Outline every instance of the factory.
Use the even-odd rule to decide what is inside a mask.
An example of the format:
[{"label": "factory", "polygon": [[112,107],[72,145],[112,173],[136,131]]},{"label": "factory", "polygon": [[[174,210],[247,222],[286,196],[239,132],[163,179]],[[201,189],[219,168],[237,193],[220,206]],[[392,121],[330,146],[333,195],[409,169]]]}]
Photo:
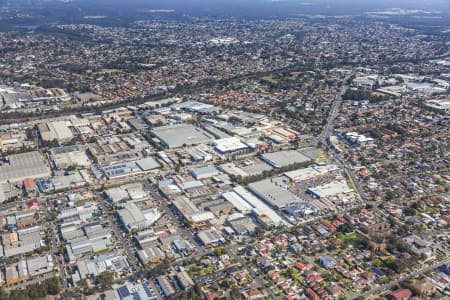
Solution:
[{"label": "factory", "polygon": [[72,122],[68,121],[54,121],[56,122],[42,123],[38,125],[38,129],[41,137],[44,142],[48,142],[56,140],[60,142],[66,142],[71,140],[74,136],[70,128]]},{"label": "factory", "polygon": [[50,150],[50,157],[52,162],[56,168],[61,169],[67,168],[67,167],[71,166],[90,167],[91,163],[87,155],[85,150],[79,145],[75,145],[71,146],[65,146],[54,148]]},{"label": "factory", "polygon": [[283,224],[284,222],[280,216],[273,210],[267,205],[251,193],[241,186],[237,186],[233,190],[227,194],[224,194],[227,200],[231,202],[236,209],[244,214],[251,213],[256,216],[259,221],[264,224],[271,226],[278,226]]},{"label": "factory", "polygon": [[125,228],[129,233],[136,230],[138,231],[146,229],[150,227],[154,223],[161,217],[161,213],[155,208],[146,209],[142,210],[142,209],[138,207],[133,203],[125,203],[123,208],[117,211],[118,216]]},{"label": "factory", "polygon": [[37,151],[32,151],[32,152],[10,155],[6,157],[7,162],[1,165],[0,166],[0,182],[8,182],[8,181],[12,183],[22,181],[28,178],[40,178],[49,177],[51,174],[49,167],[47,166],[41,153]]},{"label": "factory", "polygon": [[103,171],[108,179],[122,178],[124,177],[142,174],[158,168],[160,167],[160,164],[151,157],[148,157],[129,162],[119,163],[108,165],[103,167]]},{"label": "factory", "polygon": [[187,221],[191,223],[193,227],[198,228],[207,227],[210,221],[215,219],[214,213],[210,212],[203,212],[190,200],[184,196],[179,196],[173,200],[173,203],[176,208],[183,216]]},{"label": "factory", "polygon": [[239,162],[232,162],[221,165],[220,168],[227,174],[231,176],[244,178],[249,177],[262,175],[266,172],[273,170],[271,166],[264,162],[256,158],[248,158],[244,160]]},{"label": "factory", "polygon": [[145,281],[141,283],[127,283],[123,285],[119,286],[113,286],[114,294],[113,299],[122,300],[157,300],[158,298],[155,293],[151,288]]},{"label": "factory", "polygon": [[115,187],[105,190],[104,193],[108,201],[114,204],[117,204],[122,202],[126,202],[130,200],[135,201],[143,200],[148,198],[148,193],[143,189],[143,184],[138,182],[139,183],[132,183],[118,187]]},{"label": "factory", "polygon": [[312,160],[303,154],[298,151],[294,150],[289,150],[285,151],[282,151],[271,153],[262,154],[261,158],[267,163],[273,167],[278,169],[287,167],[299,164],[311,162]]},{"label": "factory", "polygon": [[336,165],[326,165],[324,166],[313,166],[292,171],[284,173],[284,177],[285,175],[290,181],[291,182],[296,183],[308,181],[316,178],[330,173],[339,170],[339,167]]},{"label": "factory", "polygon": [[184,102],[171,105],[170,108],[175,111],[180,111],[182,110],[188,112],[192,112],[203,115],[207,115],[215,113],[216,113],[220,110],[218,108],[210,104],[207,104],[196,101],[186,101],[188,102]]},{"label": "factory", "polygon": [[212,227],[213,228],[203,230],[199,232],[198,232],[197,236],[200,241],[201,241],[203,245],[208,246],[213,245],[217,245],[225,242],[225,240],[218,230],[216,228]]},{"label": "factory", "polygon": [[63,191],[81,187],[87,183],[79,171],[76,171],[66,176],[60,175],[36,181],[36,184],[40,192],[44,193],[48,193],[56,191]]},{"label": "factory", "polygon": [[[4,270],[0,270],[0,286],[4,283],[8,285],[20,282],[20,281],[29,279],[34,276],[41,275],[45,273],[52,272],[54,265],[52,257],[49,253],[47,255],[31,257],[30,258],[22,259],[18,262],[5,266]],[[2,275],[5,274],[5,276]],[[4,280],[1,279],[4,278]]]},{"label": "factory", "polygon": [[277,177],[270,179],[265,179],[257,182],[251,183],[248,186],[249,190],[271,206],[278,210],[282,209],[288,205],[301,201],[296,195],[289,191],[287,186],[282,177]]},{"label": "factory", "polygon": [[306,191],[309,193],[314,197],[318,199],[326,198],[329,197],[341,194],[346,194],[351,193],[354,191],[348,186],[347,182],[343,180],[344,181],[338,181],[332,182],[318,186],[310,188]]},{"label": "factory", "polygon": [[196,180],[200,180],[210,178],[216,176],[220,174],[220,171],[212,165],[209,165],[209,166],[198,168],[192,169],[191,171],[192,175]]},{"label": "factory", "polygon": [[247,144],[242,143],[240,139],[236,137],[227,137],[229,138],[225,138],[219,139],[214,141],[214,148],[219,154],[224,155],[228,155],[243,152],[250,150],[249,146],[245,145]]},{"label": "factory", "polygon": [[208,144],[214,139],[202,129],[190,124],[176,124],[174,125],[169,125],[155,128],[151,130],[151,135],[155,137],[163,146],[170,149],[201,144]]}]

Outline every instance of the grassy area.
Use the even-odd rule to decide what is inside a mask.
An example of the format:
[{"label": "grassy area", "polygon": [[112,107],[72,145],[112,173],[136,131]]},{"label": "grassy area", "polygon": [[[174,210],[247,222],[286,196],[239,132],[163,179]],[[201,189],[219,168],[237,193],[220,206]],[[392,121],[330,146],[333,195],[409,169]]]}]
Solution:
[{"label": "grassy area", "polygon": [[260,79],[262,80],[273,84],[277,84],[278,82],[279,81],[275,79],[271,76],[265,76]]},{"label": "grassy area", "polygon": [[336,234],[338,238],[344,241],[351,241],[355,239],[356,239],[357,235],[356,236],[356,232],[352,232],[347,234],[344,234],[340,232],[339,232]]}]

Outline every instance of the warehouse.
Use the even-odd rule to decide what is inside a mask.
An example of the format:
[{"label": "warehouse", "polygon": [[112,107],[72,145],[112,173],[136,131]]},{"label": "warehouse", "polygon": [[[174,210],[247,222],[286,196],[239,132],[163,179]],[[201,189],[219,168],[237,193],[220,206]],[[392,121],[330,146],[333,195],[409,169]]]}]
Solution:
[{"label": "warehouse", "polygon": [[143,171],[146,172],[151,170],[156,169],[160,167],[160,164],[151,157],[148,157],[135,161],[136,165]]},{"label": "warehouse", "polygon": [[211,143],[210,142],[214,139],[209,135],[202,129],[194,126],[190,124],[176,124],[166,126],[158,127],[152,130],[151,131],[152,136],[156,137],[165,147],[170,148],[176,148],[186,146]]},{"label": "warehouse", "polygon": [[231,227],[237,234],[242,235],[246,235],[250,234],[254,232],[257,226],[256,225],[250,217],[246,216],[238,218],[236,218],[228,221]]},{"label": "warehouse", "polygon": [[300,169],[284,173],[284,175],[290,179],[290,181],[296,183],[310,180],[327,174],[331,172],[338,171],[339,167],[336,165],[329,164],[331,165],[319,166],[314,166]]},{"label": "warehouse", "polygon": [[267,179],[252,183],[249,184],[248,187],[253,193],[270,205],[275,208],[279,210],[293,203],[302,202],[296,195],[289,191],[285,183],[283,182],[282,177],[278,177],[271,179]]},{"label": "warehouse", "polygon": [[348,185],[346,181],[337,181],[329,183],[323,185],[310,188],[306,191],[309,193],[314,197],[319,198],[317,199],[333,196],[340,194],[345,194],[353,192],[353,191]]},{"label": "warehouse", "polygon": [[72,132],[69,126],[71,126],[71,121],[56,121],[52,122],[38,125],[39,132],[43,141],[50,141],[57,140],[63,142],[70,141],[74,137]]},{"label": "warehouse", "polygon": [[239,177],[240,176],[243,178],[251,176],[256,176],[261,175],[265,172],[269,172],[273,169],[270,165],[258,159],[254,158],[249,158],[239,163],[239,164],[232,162],[221,165],[220,168],[226,173],[231,176]]},{"label": "warehouse", "polygon": [[212,165],[207,165],[209,166],[198,168],[192,169],[191,172],[195,179],[198,180],[206,179],[220,174],[219,170]]},{"label": "warehouse", "polygon": [[262,154],[261,158],[270,165],[275,168],[282,168],[290,166],[297,164],[307,163],[313,161],[298,151],[294,150],[289,150],[287,151],[281,151],[272,153]]},{"label": "warehouse", "polygon": [[158,247],[154,247],[150,246],[150,247],[143,248],[142,250],[138,250],[138,256],[140,260],[143,264],[152,263],[157,263],[164,259],[165,255]]},{"label": "warehouse", "polygon": [[225,242],[225,240],[222,235],[218,232],[216,228],[212,227],[212,228],[201,231],[197,234],[197,236],[202,243],[202,244],[206,246],[213,245],[217,245]]},{"label": "warehouse", "polygon": [[162,276],[158,276],[156,279],[164,294],[164,295],[168,297],[176,293],[175,292],[175,291],[167,276],[161,275]]},{"label": "warehouse", "polygon": [[75,145],[69,146],[58,147],[50,150],[51,159],[56,168],[61,169],[66,168],[70,166],[75,166],[88,167],[91,163],[89,159],[86,154],[86,151],[79,145]]},{"label": "warehouse", "polygon": [[252,206],[252,212],[257,216],[259,221],[265,224],[270,225],[278,226],[283,224],[284,222],[280,216],[273,210],[263,202],[244,188],[241,186],[236,187],[232,190],[241,198],[251,206]]},{"label": "warehouse", "polygon": [[127,283],[123,285],[119,286],[117,285],[113,286],[114,292],[114,299],[123,300],[154,300],[158,299],[155,293],[151,288],[145,281],[141,283]]},{"label": "warehouse", "polygon": [[192,223],[196,227],[200,227],[205,224],[209,221],[215,219],[213,213],[209,212],[204,212],[200,211],[194,203],[185,196],[181,196],[174,199],[173,203],[176,208],[183,216],[187,221]]},{"label": "warehouse", "polygon": [[139,160],[128,162],[120,163],[109,165],[103,167],[103,171],[107,178],[110,179],[119,178],[141,174],[158,168],[160,167],[160,164],[151,157],[147,157]]},{"label": "warehouse", "polygon": [[241,197],[236,193],[234,191],[230,191],[222,194],[222,197],[229,202],[234,206],[236,210],[243,214],[250,214],[253,207],[248,203]]},{"label": "warehouse", "polygon": [[123,209],[118,209],[117,213],[122,223],[128,232],[135,230],[142,230],[148,228],[161,217],[161,213],[155,208],[143,210],[139,208],[133,203],[125,203]]},{"label": "warehouse", "polygon": [[241,142],[239,138],[233,137],[228,137],[230,138],[225,138],[219,139],[214,141],[215,150],[219,152],[220,154],[224,155],[231,154],[243,151],[246,151],[250,149],[247,145]]},{"label": "warehouse", "polygon": [[0,166],[0,182],[6,182],[8,181],[12,183],[22,181],[28,178],[38,178],[49,177],[51,174],[50,170],[46,164],[43,157],[41,153],[37,151],[32,151],[32,152],[10,155],[7,157],[8,163],[4,164]]}]

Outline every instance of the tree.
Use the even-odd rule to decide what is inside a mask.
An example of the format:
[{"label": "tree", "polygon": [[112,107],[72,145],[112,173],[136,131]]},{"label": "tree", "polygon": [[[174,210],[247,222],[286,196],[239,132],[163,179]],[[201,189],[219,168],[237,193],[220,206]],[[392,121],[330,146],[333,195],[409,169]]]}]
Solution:
[{"label": "tree", "polygon": [[99,284],[103,290],[109,289],[114,282],[114,276],[112,272],[104,272],[97,277],[97,284]]},{"label": "tree", "polygon": [[217,246],[214,250],[215,255],[218,257],[222,255],[223,255],[224,251],[223,247],[218,246],[218,248]]},{"label": "tree", "polygon": [[353,232],[355,229],[354,225],[350,223],[344,223],[340,225],[339,224],[338,231],[343,233],[345,234]]},{"label": "tree", "polygon": [[416,215],[416,211],[415,209],[410,207],[407,207],[403,209],[403,212],[405,216],[412,216]]},{"label": "tree", "polygon": [[60,282],[58,277],[56,277],[54,278],[48,279],[44,281],[45,286],[46,284],[47,289],[47,293],[51,295],[55,295],[59,293],[61,289]]},{"label": "tree", "polygon": [[229,295],[231,299],[239,299],[241,298],[241,294],[239,288],[235,287],[233,288],[232,288]]},{"label": "tree", "polygon": [[8,297],[8,294],[2,286],[0,286],[0,299],[8,299],[9,295]]}]

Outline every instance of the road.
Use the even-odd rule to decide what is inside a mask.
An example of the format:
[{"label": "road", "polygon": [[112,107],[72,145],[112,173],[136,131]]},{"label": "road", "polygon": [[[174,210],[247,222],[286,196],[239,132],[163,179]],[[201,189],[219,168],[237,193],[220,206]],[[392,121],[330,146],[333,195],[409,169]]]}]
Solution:
[{"label": "road", "polygon": [[[97,192],[96,197],[97,195],[98,202],[103,212],[103,215],[107,216],[110,226],[116,238],[116,242],[120,243],[125,251],[128,261],[134,272],[138,277],[142,277],[140,263],[136,257],[135,248],[130,239],[123,236],[123,230],[119,226],[118,221],[109,213],[110,211],[109,207],[106,205],[106,201],[100,192]],[[153,281],[149,279],[148,283],[155,293],[158,299],[162,300],[161,296],[158,289]]]},{"label": "road", "polygon": [[366,299],[370,297],[388,289],[390,289],[401,282],[406,280],[409,278],[424,274],[443,265],[450,263],[450,259],[446,259],[446,260],[440,262],[433,265],[424,267],[421,269],[406,275],[398,279],[391,282],[375,288],[363,294],[358,296],[359,297],[363,296],[362,297]]},{"label": "road", "polygon": [[56,226],[55,221],[50,221],[49,231],[51,235],[50,240],[51,238],[51,246],[50,244],[51,249],[50,253],[51,253],[53,258],[54,264],[58,271],[61,282],[61,286],[63,294],[66,290],[67,290],[68,286],[67,276],[66,275],[65,266],[63,258],[61,254],[59,254],[59,249],[58,245],[59,245],[58,231]]},{"label": "road", "polygon": [[108,221],[116,239],[123,247],[130,265],[136,272],[140,270],[139,263],[136,257],[134,252],[134,248],[129,239],[124,238],[122,229],[119,227],[118,223],[115,219],[110,213],[110,208],[106,206],[106,201],[100,193],[97,193],[98,202],[103,212],[103,215],[107,216]]},{"label": "road", "polygon": [[352,73],[345,77],[343,81],[343,84],[341,90],[337,96],[336,94],[335,100],[332,104],[330,111],[328,115],[327,122],[318,138],[319,142],[325,143],[327,138],[330,136],[334,127],[334,122],[339,113],[339,110],[343,100],[343,97],[347,91],[349,87],[346,83],[354,74],[354,72],[352,72]]}]

